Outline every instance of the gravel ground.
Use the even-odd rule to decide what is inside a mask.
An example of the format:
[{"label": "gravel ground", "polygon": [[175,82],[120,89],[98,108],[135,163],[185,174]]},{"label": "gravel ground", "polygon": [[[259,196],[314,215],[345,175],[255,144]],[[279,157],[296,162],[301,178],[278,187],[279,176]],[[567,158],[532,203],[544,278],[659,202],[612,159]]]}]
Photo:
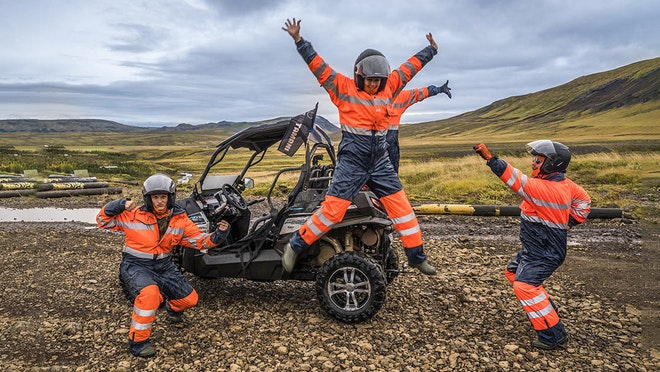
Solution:
[{"label": "gravel ground", "polygon": [[[0,260],[0,369],[4,371],[292,371],[441,371],[445,370],[660,371],[660,300],[658,294],[660,252],[657,225],[624,220],[590,220],[570,232],[568,261],[545,284],[555,301],[572,339],[565,350],[543,351],[529,347],[535,335],[501,270],[519,247],[517,219],[504,217],[420,216],[427,253],[439,269],[437,277],[426,277],[415,271],[399,276],[388,289],[386,304],[372,320],[356,325],[342,324],[327,316],[317,303],[312,282],[283,281],[266,283],[232,279],[200,279],[186,274],[201,296],[198,306],[186,312],[184,324],[169,324],[164,310],[158,313],[152,336],[158,352],[154,359],[131,357],[126,346],[131,307],[120,291],[117,277],[123,236],[82,223],[40,223],[18,222],[0,223],[0,245],[6,249]],[[0,201],[0,207],[98,207],[114,196],[43,199],[22,198]]]}]

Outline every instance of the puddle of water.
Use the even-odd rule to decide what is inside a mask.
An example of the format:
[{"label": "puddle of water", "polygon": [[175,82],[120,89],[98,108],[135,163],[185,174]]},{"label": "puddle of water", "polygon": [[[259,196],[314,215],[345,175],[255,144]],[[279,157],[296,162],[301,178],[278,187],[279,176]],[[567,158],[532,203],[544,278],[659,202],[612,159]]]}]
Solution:
[{"label": "puddle of water", "polygon": [[4,208],[0,207],[0,222],[80,222],[96,224],[96,216],[100,209],[96,208],[66,209],[58,208],[42,208],[22,209]]}]

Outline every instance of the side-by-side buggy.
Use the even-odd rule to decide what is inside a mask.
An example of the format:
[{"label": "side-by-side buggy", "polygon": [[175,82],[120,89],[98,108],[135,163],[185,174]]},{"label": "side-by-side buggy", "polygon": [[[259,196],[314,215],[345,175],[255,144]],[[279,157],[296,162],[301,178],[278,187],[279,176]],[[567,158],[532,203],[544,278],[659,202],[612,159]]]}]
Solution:
[{"label": "side-by-side buggy", "polygon": [[[314,123],[316,109],[288,121],[250,127],[235,134],[219,143],[189,197],[178,201],[195,223],[205,232],[214,231],[217,222],[224,219],[230,222],[231,228],[226,244],[203,253],[197,250],[181,247],[175,249],[174,259],[182,270],[204,278],[232,277],[258,281],[294,280],[315,281],[316,293],[322,308],[330,315],[344,322],[355,323],[369,319],[377,313],[386,300],[386,288],[400,272],[398,256],[392,246],[392,224],[377,197],[368,190],[361,191],[352,203],[342,221],[337,224],[304,254],[300,256],[292,273],[284,271],[281,262],[283,248],[291,236],[319,206],[331,181],[336,161],[335,149],[329,135]],[[245,190],[254,187],[253,173],[258,171],[261,176],[270,172],[273,178],[266,196],[247,202],[242,195]],[[281,163],[292,164],[282,153],[292,156],[302,146],[306,152],[301,165],[273,170],[279,156],[287,161]],[[223,161],[234,161],[238,158],[248,158],[239,174],[223,174]],[[283,188],[283,174],[297,175],[297,182],[287,197],[275,197]],[[269,212],[258,215],[250,211],[259,203],[266,203]],[[231,150],[244,154],[237,156],[226,156]]]}]

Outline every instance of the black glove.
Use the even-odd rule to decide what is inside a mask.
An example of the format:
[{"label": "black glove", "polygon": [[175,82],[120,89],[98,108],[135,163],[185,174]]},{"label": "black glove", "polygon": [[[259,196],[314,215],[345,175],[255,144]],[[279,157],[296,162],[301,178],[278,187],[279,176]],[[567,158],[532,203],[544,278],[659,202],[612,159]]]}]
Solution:
[{"label": "black glove", "polygon": [[440,93],[445,93],[451,100],[452,96],[450,90],[452,89],[448,87],[448,79],[445,84],[444,84],[440,87],[434,86],[436,85],[431,85],[427,87],[429,93],[429,97],[432,96],[436,95]]},{"label": "black glove", "polygon": [[221,243],[226,240],[229,233],[230,227],[229,227],[225,230],[216,229],[213,233],[210,238],[213,243],[217,245]]},{"label": "black glove", "polygon": [[444,93],[451,99],[452,97],[452,95],[450,91],[451,89],[448,85],[449,81],[447,80],[445,84],[444,84],[439,88],[439,92]]}]

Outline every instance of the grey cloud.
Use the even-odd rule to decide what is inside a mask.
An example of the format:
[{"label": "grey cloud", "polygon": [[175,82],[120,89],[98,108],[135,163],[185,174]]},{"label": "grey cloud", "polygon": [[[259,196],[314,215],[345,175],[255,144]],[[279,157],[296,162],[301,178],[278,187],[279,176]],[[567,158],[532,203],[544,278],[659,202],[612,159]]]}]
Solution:
[{"label": "grey cloud", "polygon": [[163,29],[157,30],[148,26],[139,24],[119,23],[114,25],[122,34],[106,44],[109,49],[114,51],[125,52],[139,53],[151,51],[160,48],[160,42],[164,33]]}]

